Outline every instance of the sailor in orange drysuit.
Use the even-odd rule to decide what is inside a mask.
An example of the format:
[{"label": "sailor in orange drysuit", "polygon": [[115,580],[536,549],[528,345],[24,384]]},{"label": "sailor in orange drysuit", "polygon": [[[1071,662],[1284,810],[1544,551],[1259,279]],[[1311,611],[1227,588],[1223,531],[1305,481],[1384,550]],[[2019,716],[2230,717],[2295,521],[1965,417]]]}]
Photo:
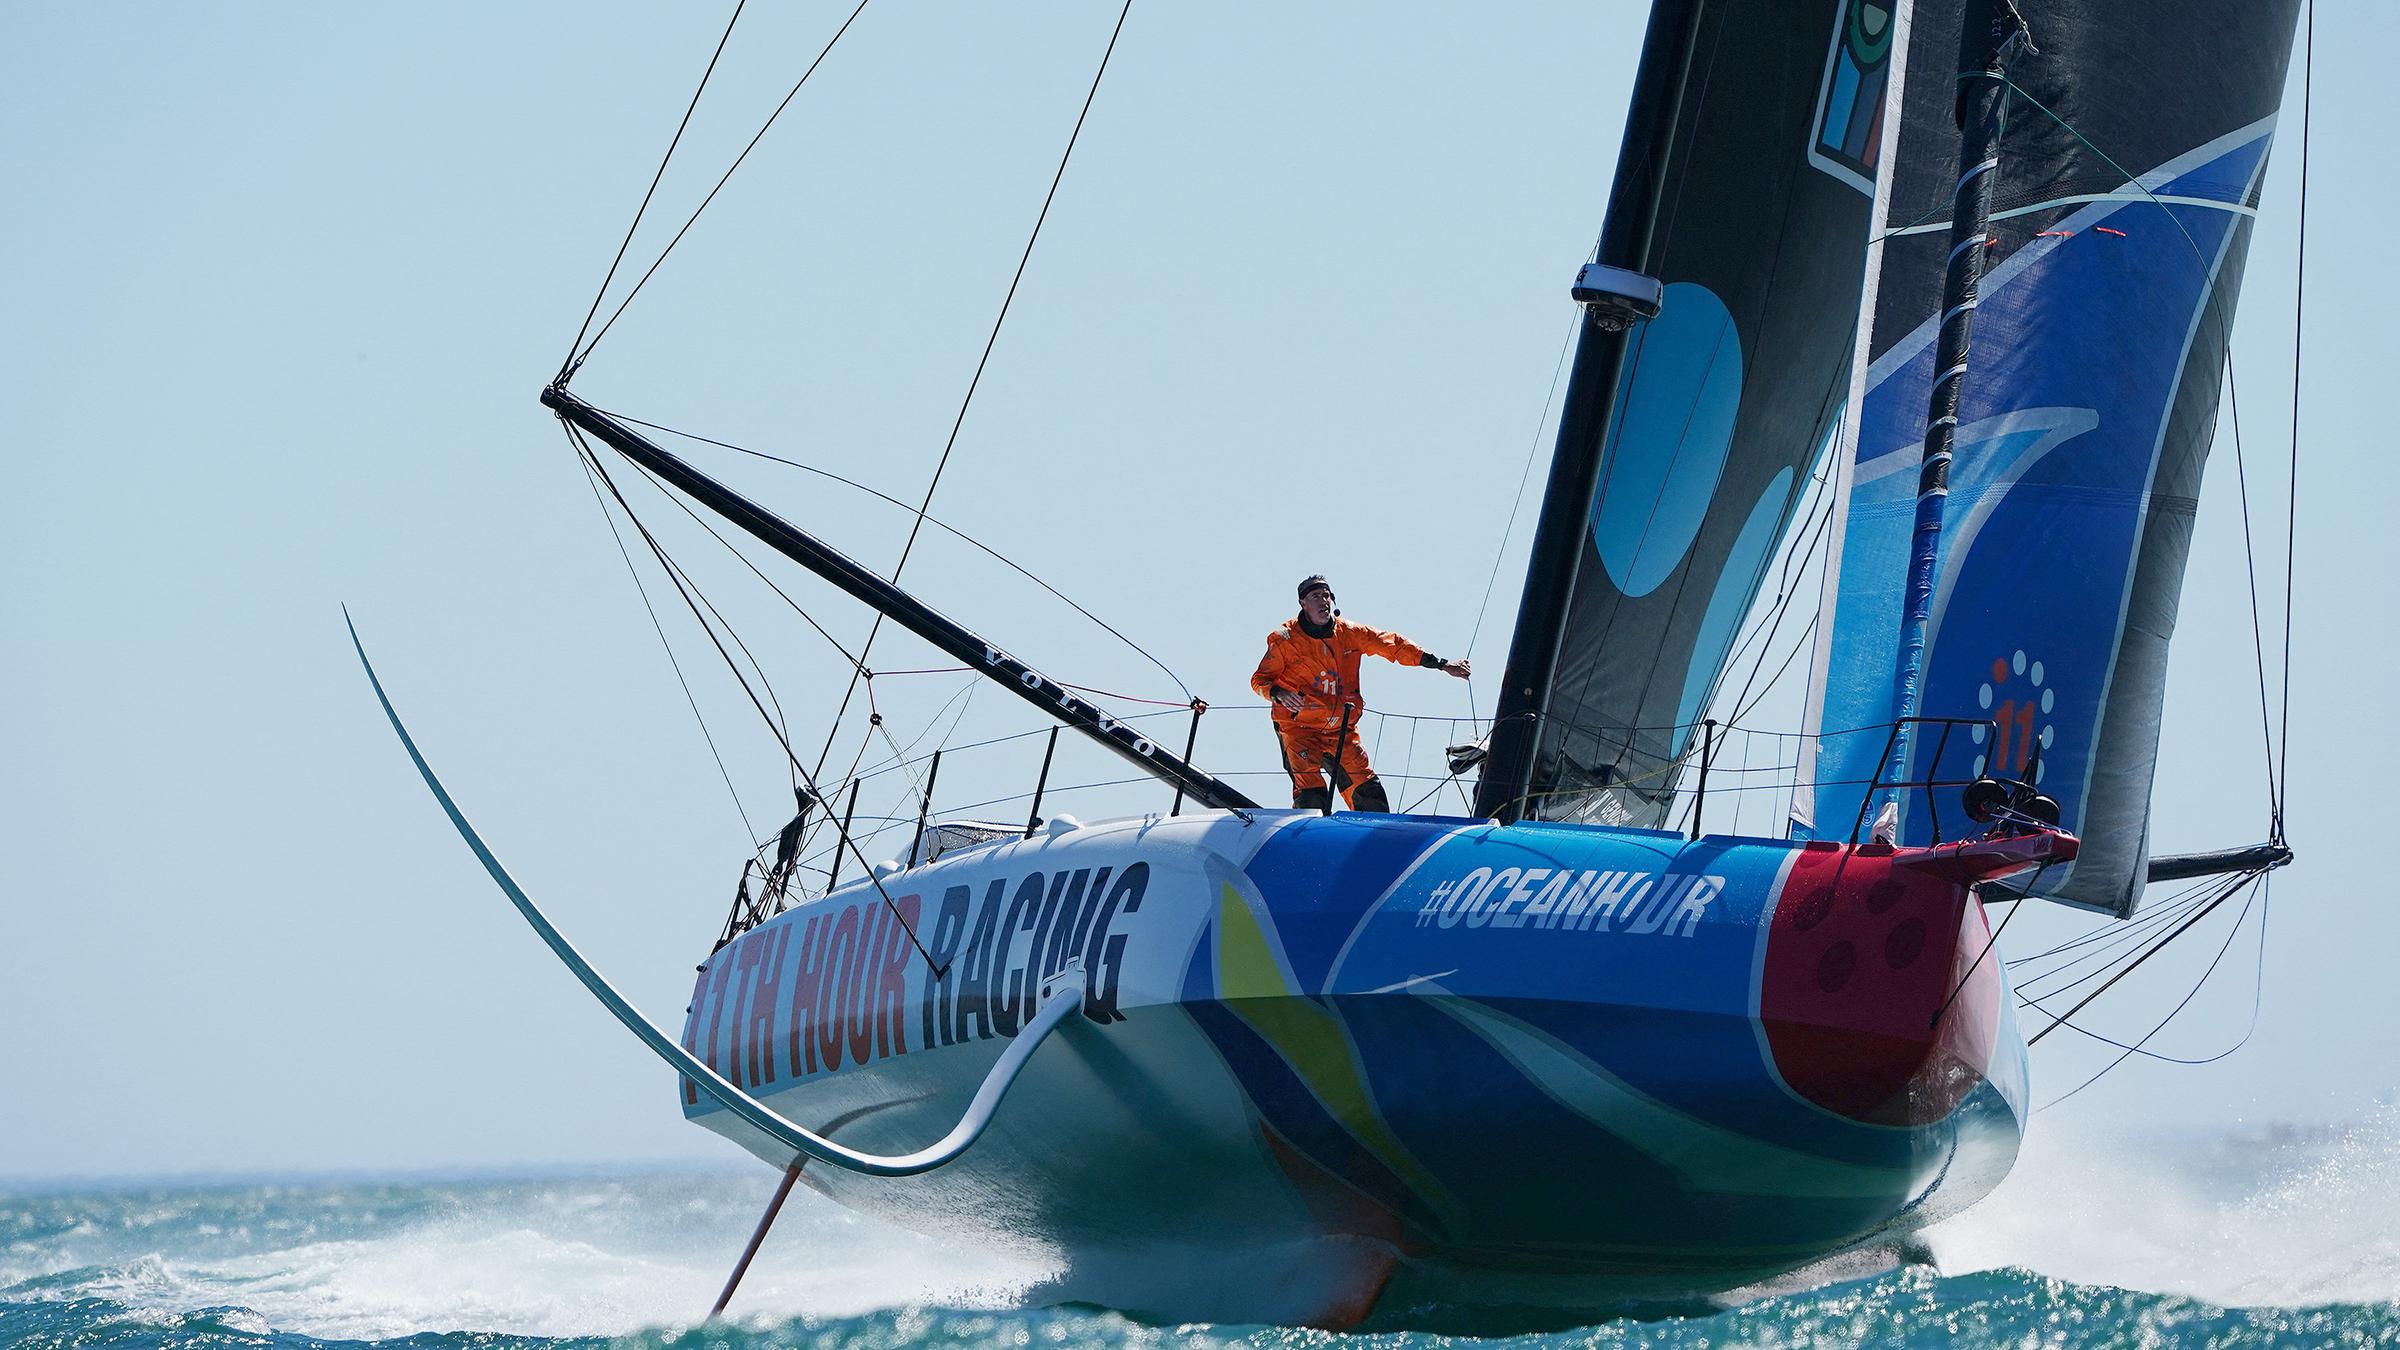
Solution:
[{"label": "sailor in orange drysuit", "polygon": [[1340,619],[1332,590],[1323,575],[1312,575],[1299,584],[1300,613],[1269,635],[1266,652],[1251,680],[1252,688],[1274,705],[1271,714],[1293,782],[1295,808],[1323,810],[1332,801],[1324,770],[1339,741],[1339,776],[1349,806],[1360,811],[1390,811],[1389,801],[1361,746],[1358,722],[1364,710],[1359,673],[1361,656],[1372,654],[1394,662],[1441,670],[1462,680],[1472,675],[1469,661],[1446,662],[1399,635]]}]

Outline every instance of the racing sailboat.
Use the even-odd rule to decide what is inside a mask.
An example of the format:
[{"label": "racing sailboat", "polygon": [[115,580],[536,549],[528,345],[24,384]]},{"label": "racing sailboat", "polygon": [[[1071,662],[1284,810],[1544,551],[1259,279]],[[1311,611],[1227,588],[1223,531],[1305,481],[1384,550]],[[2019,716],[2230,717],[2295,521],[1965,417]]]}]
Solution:
[{"label": "racing sailboat", "polygon": [[[826,1196],[919,1229],[1008,1246],[1060,1269],[1050,1293],[1161,1317],[1351,1325],[1382,1307],[1457,1300],[1575,1308],[1735,1289],[1906,1235],[1984,1196],[2011,1167],[2027,1119],[2027,1051],[1982,903],[1988,887],[2129,913],[2156,865],[2139,842],[2183,530],[2294,20],[2295,0],[2211,4],[2162,51],[2161,27],[2095,0],[1967,6],[1660,0],[1651,16],[1603,235],[1572,287],[1583,325],[1511,656],[1469,817],[1266,810],[1088,694],[1038,670],[578,395],[564,370],[542,397],[584,446],[601,445],[1178,792],[1173,811],[1098,822],[930,823],[904,860],[870,865],[832,808],[842,784],[812,781],[794,831],[830,831],[856,870],[807,895],[783,856],[701,965],[680,1037],[655,1027],[593,972],[482,842],[406,736],[415,763],[498,883],[599,998],[680,1074],[683,1112]],[[1682,782],[1740,625],[1811,478],[1829,462],[1841,513],[1809,728],[1815,757],[1787,839],[1674,829]],[[1917,445],[1977,307],[1982,325],[1956,413],[1946,527],[1926,537],[1889,461]],[[1901,695],[1892,677],[1912,575],[1922,578],[1921,676]],[[1959,152],[1961,121],[2002,134],[2008,173]],[[2068,359],[2057,334],[2107,325],[2109,361]],[[1970,240],[1983,297],[1958,289],[1959,237]]]}]

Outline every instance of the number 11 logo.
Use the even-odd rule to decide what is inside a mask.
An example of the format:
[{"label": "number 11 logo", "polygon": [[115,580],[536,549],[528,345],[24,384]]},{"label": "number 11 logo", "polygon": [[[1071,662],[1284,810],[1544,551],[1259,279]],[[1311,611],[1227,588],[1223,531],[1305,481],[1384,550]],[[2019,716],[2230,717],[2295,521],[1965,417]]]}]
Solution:
[{"label": "number 11 logo", "polygon": [[[2055,741],[2055,728],[2045,720],[2055,705],[2056,689],[2045,687],[2045,667],[2039,660],[2029,661],[2026,652],[2020,649],[2007,658],[1996,658],[1991,664],[1990,679],[1978,690],[1978,705],[1992,716],[1996,742],[1975,760],[1975,774],[2022,778],[2026,769],[2033,766],[2036,783],[2046,774],[2047,764],[2032,765],[2034,747],[2038,744],[2046,755]],[[1971,734],[1978,745],[1985,743],[1987,729],[1976,726]]]}]

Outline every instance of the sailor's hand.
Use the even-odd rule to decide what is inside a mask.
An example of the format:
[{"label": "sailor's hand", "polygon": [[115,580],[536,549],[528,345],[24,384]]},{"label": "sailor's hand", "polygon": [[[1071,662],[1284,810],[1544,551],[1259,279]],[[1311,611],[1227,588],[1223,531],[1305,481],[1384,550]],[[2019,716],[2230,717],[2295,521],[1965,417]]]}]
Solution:
[{"label": "sailor's hand", "polygon": [[1272,700],[1279,706],[1288,711],[1299,712],[1304,705],[1304,700],[1300,694],[1286,689],[1277,689]]},{"label": "sailor's hand", "polygon": [[1472,673],[1471,666],[1471,661],[1464,659],[1446,662],[1443,667],[1444,671],[1454,677],[1464,679],[1470,678]]}]

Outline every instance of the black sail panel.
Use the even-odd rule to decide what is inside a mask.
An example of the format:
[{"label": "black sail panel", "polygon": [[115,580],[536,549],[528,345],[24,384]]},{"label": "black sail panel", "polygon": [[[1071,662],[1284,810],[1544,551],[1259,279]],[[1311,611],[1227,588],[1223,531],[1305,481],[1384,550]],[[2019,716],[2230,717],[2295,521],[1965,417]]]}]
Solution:
[{"label": "black sail panel", "polygon": [[1486,814],[1657,826],[1668,817],[1679,764],[1846,393],[1894,15],[1888,5],[1861,0],[1665,0],[1654,11],[1597,260],[1665,283],[1657,317],[1617,331],[1595,315],[1581,336],[1478,806]]}]

